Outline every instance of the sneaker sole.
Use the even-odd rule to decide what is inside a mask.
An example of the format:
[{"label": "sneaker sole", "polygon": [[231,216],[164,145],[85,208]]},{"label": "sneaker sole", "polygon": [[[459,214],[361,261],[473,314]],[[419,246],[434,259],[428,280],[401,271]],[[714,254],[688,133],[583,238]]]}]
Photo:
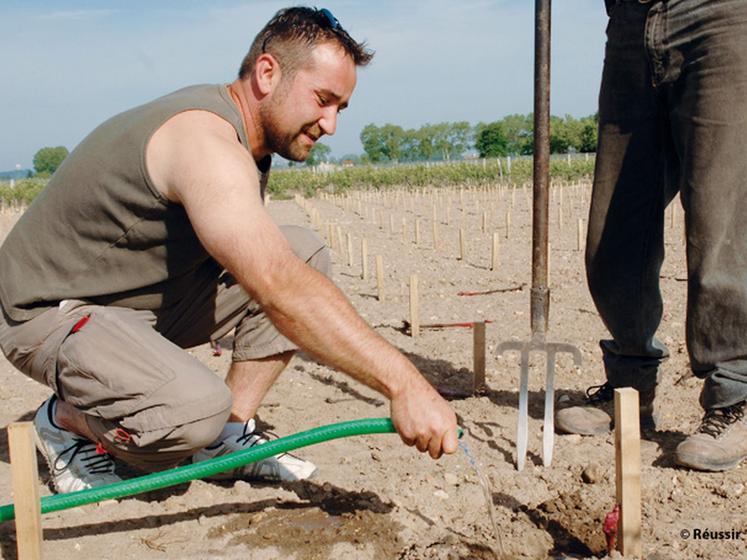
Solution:
[{"label": "sneaker sole", "polygon": [[38,451],[42,456],[47,466],[47,469],[50,474],[49,482],[56,494],[62,494],[55,481],[54,477],[52,476],[53,470],[53,466],[50,462],[48,457],[48,453],[41,439],[35,425],[34,434],[35,446]]}]

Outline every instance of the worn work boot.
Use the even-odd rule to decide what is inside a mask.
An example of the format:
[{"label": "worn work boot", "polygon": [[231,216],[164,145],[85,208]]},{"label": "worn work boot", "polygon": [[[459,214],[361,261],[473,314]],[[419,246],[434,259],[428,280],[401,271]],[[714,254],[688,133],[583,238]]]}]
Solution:
[{"label": "worn work boot", "polygon": [[707,410],[696,433],[690,436],[678,445],[675,451],[675,462],[682,466],[705,471],[724,471],[734,468],[742,461],[747,458],[747,420],[745,416],[747,409],[747,400],[732,406]]},{"label": "worn work boot", "polygon": [[[608,433],[613,429],[614,407],[614,389],[608,382],[601,385],[593,386],[586,390],[586,399],[584,403],[572,405],[567,396],[561,396],[558,400],[558,406],[555,416],[555,425],[558,432],[562,433],[586,435],[600,435]],[[649,391],[639,392],[640,425],[642,431],[652,431],[656,429],[656,418],[654,407],[655,388]]]}]

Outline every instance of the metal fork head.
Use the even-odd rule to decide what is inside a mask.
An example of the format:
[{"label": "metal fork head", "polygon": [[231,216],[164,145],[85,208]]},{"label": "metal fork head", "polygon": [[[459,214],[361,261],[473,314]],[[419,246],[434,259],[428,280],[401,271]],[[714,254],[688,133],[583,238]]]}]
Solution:
[{"label": "metal fork head", "polygon": [[582,362],[581,352],[575,346],[565,343],[545,342],[543,333],[536,334],[531,339],[524,342],[512,340],[499,343],[496,349],[496,355],[501,356],[505,353],[512,351],[520,352],[519,413],[517,431],[517,470],[523,470],[525,464],[528,442],[528,391],[529,369],[529,356],[531,352],[538,352],[546,354],[545,396],[545,408],[543,434],[543,466],[551,466],[554,443],[554,384],[555,362],[558,353],[569,353],[573,356],[574,364],[579,367]]}]

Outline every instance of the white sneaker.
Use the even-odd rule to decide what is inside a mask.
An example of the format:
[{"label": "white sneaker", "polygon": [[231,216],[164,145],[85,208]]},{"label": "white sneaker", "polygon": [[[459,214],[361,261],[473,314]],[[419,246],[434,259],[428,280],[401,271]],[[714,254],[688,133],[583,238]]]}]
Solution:
[{"label": "white sneaker", "polygon": [[56,425],[54,419],[57,398],[54,394],[38,408],[34,420],[37,436],[37,447],[46,459],[54,488],[59,493],[67,493],[120,482],[121,478],[114,474],[115,463],[113,457],[108,453],[98,451],[96,444]]},{"label": "white sneaker", "polygon": [[[215,480],[237,479],[270,482],[287,482],[308,479],[316,472],[316,467],[311,461],[306,461],[288,453],[282,453],[226,472],[220,473],[207,478]],[[255,432],[256,425],[253,418],[245,423],[227,423],[218,439],[211,445],[195,453],[192,460],[196,463],[266,443],[268,439]]]}]

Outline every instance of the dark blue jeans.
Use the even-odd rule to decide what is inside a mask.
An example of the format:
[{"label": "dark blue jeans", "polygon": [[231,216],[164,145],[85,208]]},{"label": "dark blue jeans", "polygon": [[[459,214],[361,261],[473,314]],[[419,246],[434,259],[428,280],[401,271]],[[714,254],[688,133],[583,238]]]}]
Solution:
[{"label": "dark blue jeans", "polygon": [[660,362],[667,356],[667,349],[654,337],[663,314],[659,275],[664,256],[664,210],[679,191],[685,214],[688,278],[686,339],[693,373],[705,380],[700,402],[704,408],[725,407],[747,399],[747,3],[743,0],[608,0],[609,22],[603,75],[599,101],[599,143],[590,213],[586,259],[588,281],[594,302],[613,339],[601,342],[608,381],[614,386],[632,386],[645,391],[656,384]]}]

